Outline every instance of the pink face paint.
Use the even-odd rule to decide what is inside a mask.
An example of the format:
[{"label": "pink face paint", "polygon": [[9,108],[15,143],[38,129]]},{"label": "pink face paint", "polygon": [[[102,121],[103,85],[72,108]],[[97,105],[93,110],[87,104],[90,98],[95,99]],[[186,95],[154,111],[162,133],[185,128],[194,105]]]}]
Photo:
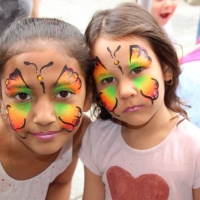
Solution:
[{"label": "pink face paint", "polygon": [[[10,123],[11,126],[14,131],[16,131],[21,138],[26,138],[25,136],[21,136],[20,134],[23,128],[25,127],[26,123],[26,119],[31,109],[30,102],[26,101],[21,101],[14,103],[10,103],[10,104],[6,106],[6,108],[8,112],[8,116]],[[6,95],[10,97],[14,97],[16,95],[23,94],[31,96],[31,92],[28,85],[25,82],[19,69],[15,69],[15,71],[10,74],[8,80],[7,78],[5,82],[6,86]]]},{"label": "pink face paint", "polygon": [[56,114],[58,117],[60,121],[61,126],[69,132],[73,131],[76,126],[78,126],[81,120],[82,114],[82,110],[78,107],[74,105],[63,103],[55,103],[55,108]]}]

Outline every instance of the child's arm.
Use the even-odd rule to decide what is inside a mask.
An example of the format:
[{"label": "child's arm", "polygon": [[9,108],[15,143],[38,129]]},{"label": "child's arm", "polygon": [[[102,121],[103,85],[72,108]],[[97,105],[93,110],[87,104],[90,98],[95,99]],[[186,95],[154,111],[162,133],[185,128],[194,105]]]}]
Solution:
[{"label": "child's arm", "polygon": [[193,192],[193,200],[200,200],[200,188],[196,189],[194,189]]},{"label": "child's arm", "polygon": [[39,17],[39,8],[40,0],[33,0],[33,7],[32,11],[31,16],[32,17],[36,18]]},{"label": "child's arm", "polygon": [[84,192],[83,199],[81,200],[104,200],[105,198],[105,196],[104,185],[102,181],[102,177],[97,175],[93,173],[86,167],[84,167],[85,171],[85,179]]},{"label": "child's arm", "polygon": [[78,158],[78,153],[81,143],[82,138],[85,131],[88,125],[90,124],[91,120],[85,115],[83,115],[83,119],[81,125],[78,130],[75,134],[73,138],[73,158],[71,163],[65,171],[61,174],[50,184],[47,195],[46,200],[69,200],[70,197],[71,185],[72,178],[77,164]]}]

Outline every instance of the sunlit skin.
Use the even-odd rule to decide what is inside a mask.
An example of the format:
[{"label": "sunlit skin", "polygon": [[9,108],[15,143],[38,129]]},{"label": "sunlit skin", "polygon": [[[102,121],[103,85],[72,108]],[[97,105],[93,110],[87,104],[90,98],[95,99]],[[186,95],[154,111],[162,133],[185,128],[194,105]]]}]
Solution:
[{"label": "sunlit skin", "polygon": [[[104,38],[98,39],[93,48],[93,56],[99,60],[95,68],[93,75],[96,83],[96,87],[101,99],[102,103],[108,111],[114,117],[131,125],[135,126],[143,124],[150,120],[158,111],[162,112],[166,112],[167,109],[163,102],[164,94],[164,75],[158,59],[147,42],[141,38],[134,37],[132,38],[126,38],[122,40],[112,40]],[[121,47],[117,52],[117,59],[121,65],[124,74],[117,68],[107,48],[109,48],[111,52],[119,46]],[[168,77],[172,76],[170,72]]]},{"label": "sunlit skin", "polygon": [[[82,111],[84,106],[86,90],[84,78],[76,60],[67,56],[66,54],[57,54],[59,53],[49,49],[44,51],[38,51],[25,53],[14,57],[7,62],[1,83],[2,89],[3,100],[8,113],[8,121],[12,130],[16,133],[16,137],[20,137],[25,146],[27,146],[37,153],[44,154],[54,152],[59,150],[65,142],[71,138],[79,127],[82,120]],[[39,134],[53,134],[52,139],[40,140],[40,136],[36,137]],[[38,75],[42,75],[42,81],[45,86],[45,93],[41,85],[41,79],[38,79]],[[42,67],[48,65],[49,63],[49,67],[46,67],[41,70]],[[37,66],[38,72],[34,66]],[[43,145],[46,143],[50,145]]]},{"label": "sunlit skin", "polygon": [[178,5],[179,0],[152,0],[151,5],[151,12],[152,14],[161,25],[165,25],[170,19],[174,13]]}]

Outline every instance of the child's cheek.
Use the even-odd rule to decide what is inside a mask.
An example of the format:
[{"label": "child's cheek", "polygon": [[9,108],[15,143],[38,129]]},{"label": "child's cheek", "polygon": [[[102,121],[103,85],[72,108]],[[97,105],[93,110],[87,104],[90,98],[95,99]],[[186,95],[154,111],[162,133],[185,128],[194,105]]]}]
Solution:
[{"label": "child's cheek", "polygon": [[153,105],[153,100],[156,100],[158,98],[159,94],[158,90],[159,84],[157,80],[153,78],[149,75],[143,75],[138,77],[133,80],[134,83],[137,88],[145,98],[150,99],[152,102]]},{"label": "child's cheek", "polygon": [[100,91],[99,95],[101,100],[101,102],[108,111],[113,112],[113,111],[116,106],[117,101],[116,98],[116,92],[114,86],[110,86]]},{"label": "child's cheek", "polygon": [[31,109],[31,105],[30,102],[27,102],[23,103],[12,103],[6,106],[6,107],[8,114],[9,121],[12,128],[14,130],[18,133],[20,133],[23,128],[24,128],[26,124],[26,120],[29,113]]},{"label": "child's cheek", "polygon": [[82,115],[82,109],[77,106],[71,104],[61,103],[55,103],[55,111],[58,118],[60,122],[61,127],[62,127],[68,131],[69,132],[73,131],[76,126],[78,126],[81,121]]},{"label": "child's cheek", "polygon": [[104,89],[99,92],[99,97],[100,97],[102,106],[103,106],[110,112],[117,116],[120,116],[115,113],[115,109],[116,109],[118,105],[118,101],[116,97],[116,91],[114,86],[110,86]]}]

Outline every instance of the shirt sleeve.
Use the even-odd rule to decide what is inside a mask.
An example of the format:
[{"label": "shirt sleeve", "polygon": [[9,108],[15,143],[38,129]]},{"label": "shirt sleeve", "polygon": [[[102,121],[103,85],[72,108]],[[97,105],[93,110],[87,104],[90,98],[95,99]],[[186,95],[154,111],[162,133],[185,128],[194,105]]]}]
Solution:
[{"label": "shirt sleeve", "polygon": [[200,188],[200,147],[197,155],[196,166],[195,171],[194,182],[193,189],[195,189]]},{"label": "shirt sleeve", "polygon": [[99,168],[97,166],[97,160],[98,154],[97,156],[98,148],[98,143],[95,141],[98,141],[98,137],[97,139],[98,134],[97,125],[98,127],[98,123],[97,121],[90,124],[85,133],[83,137],[82,144],[79,152],[79,156],[84,165],[91,171],[95,174],[97,175],[101,175]]}]

